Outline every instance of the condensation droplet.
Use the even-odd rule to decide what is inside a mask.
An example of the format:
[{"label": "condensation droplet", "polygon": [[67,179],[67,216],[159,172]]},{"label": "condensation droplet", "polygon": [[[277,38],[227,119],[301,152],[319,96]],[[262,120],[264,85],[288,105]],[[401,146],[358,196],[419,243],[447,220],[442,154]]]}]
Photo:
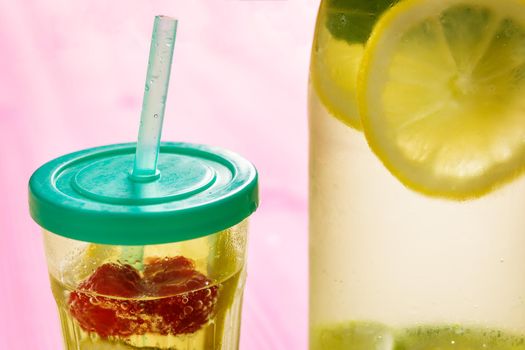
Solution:
[{"label": "condensation droplet", "polygon": [[158,114],[154,114],[154,118],[158,118]]}]

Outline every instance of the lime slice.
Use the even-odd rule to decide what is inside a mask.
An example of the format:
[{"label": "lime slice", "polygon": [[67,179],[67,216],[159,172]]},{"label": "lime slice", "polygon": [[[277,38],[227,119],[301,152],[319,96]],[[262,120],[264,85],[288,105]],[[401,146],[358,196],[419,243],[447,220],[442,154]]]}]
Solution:
[{"label": "lime slice", "polygon": [[311,74],[313,87],[328,111],[346,124],[357,129],[361,129],[361,124],[358,111],[356,94],[357,88],[357,80],[359,68],[364,49],[363,44],[359,43],[351,44],[341,39],[337,39],[331,35],[324,26],[320,26],[313,49]]},{"label": "lime slice", "polygon": [[406,0],[389,9],[378,22],[366,47],[359,75],[358,94],[359,107],[365,133],[371,148],[393,174],[407,186],[424,194],[455,199],[466,199],[480,196],[510,181],[525,170],[525,3],[519,0]]},{"label": "lime slice", "polygon": [[357,322],[351,322],[334,325],[314,328],[311,334],[310,350],[344,350],[348,349],[357,350],[392,350],[393,346],[393,339],[391,331],[385,326],[377,323]]},{"label": "lime slice", "polygon": [[524,338],[504,333],[505,332],[494,330],[472,329],[457,326],[449,327],[420,327],[404,330],[399,335],[396,340],[395,350],[478,350],[483,349],[506,350],[525,350],[525,345]]},{"label": "lime slice", "polygon": [[458,325],[454,326],[422,326],[405,329],[395,330],[390,329],[383,325],[375,323],[359,322],[351,322],[320,328],[315,328],[310,342],[312,350],[425,350],[480,350],[484,349],[491,350],[525,350],[525,337],[497,330],[477,328],[466,328]]}]

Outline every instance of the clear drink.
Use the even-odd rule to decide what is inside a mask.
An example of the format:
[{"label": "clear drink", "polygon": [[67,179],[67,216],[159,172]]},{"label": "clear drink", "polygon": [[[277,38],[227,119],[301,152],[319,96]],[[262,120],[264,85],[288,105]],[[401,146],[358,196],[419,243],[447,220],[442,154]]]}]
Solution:
[{"label": "clear drink", "polygon": [[324,0],[321,5],[312,52],[310,94],[310,349],[403,349],[525,349],[525,276],[522,270],[525,263],[525,181],[523,177],[525,140],[525,3],[513,0],[406,0],[398,1]]},{"label": "clear drink", "polygon": [[[196,348],[207,349],[238,349],[238,329],[240,322],[242,283],[240,284],[240,272],[223,281],[209,286],[208,290],[219,289],[221,296],[209,306],[198,300],[193,301],[196,305],[205,308],[211,307],[211,317],[195,331],[178,335],[170,334],[161,334],[157,332],[145,331],[139,335],[102,337],[95,332],[90,332],[81,326],[78,321],[71,313],[71,293],[75,292],[52,277],[51,282],[52,291],[58,306],[64,338],[67,348],[78,348],[82,350],[125,349],[192,349]],[[96,303],[119,306],[123,315],[136,305],[143,309],[147,308],[149,304],[169,304],[174,299],[182,301],[194,294],[195,290],[166,297],[150,298],[143,297],[127,298],[105,297],[92,293],[86,293],[85,296],[91,305]],[[142,319],[146,322],[155,323],[155,315],[143,314]],[[187,307],[186,311],[190,317],[195,305]],[[178,307],[178,309],[184,313],[184,308]]]},{"label": "clear drink", "polygon": [[59,311],[66,349],[95,350],[106,349],[234,349],[238,347],[242,295],[245,281],[244,256],[247,228],[246,222],[213,235],[185,242],[146,246],[141,261],[123,261],[125,247],[110,245],[88,244],[45,232],[45,240],[50,270],[51,287]]}]

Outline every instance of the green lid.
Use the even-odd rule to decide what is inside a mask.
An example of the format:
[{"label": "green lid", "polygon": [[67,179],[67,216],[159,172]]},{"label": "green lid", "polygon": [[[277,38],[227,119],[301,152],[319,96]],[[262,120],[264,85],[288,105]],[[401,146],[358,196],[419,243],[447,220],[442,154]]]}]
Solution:
[{"label": "green lid", "polygon": [[59,235],[83,241],[104,244],[127,245],[140,245],[176,242],[201,237],[230,227],[240,222],[254,212],[258,205],[258,180],[256,168],[248,161],[236,154],[219,148],[185,143],[161,143],[158,165],[159,176],[150,181],[144,182],[130,176],[134,160],[136,143],[105,146],[72,153],[48,162],[35,172],[29,181],[29,201],[31,216],[43,228]]}]

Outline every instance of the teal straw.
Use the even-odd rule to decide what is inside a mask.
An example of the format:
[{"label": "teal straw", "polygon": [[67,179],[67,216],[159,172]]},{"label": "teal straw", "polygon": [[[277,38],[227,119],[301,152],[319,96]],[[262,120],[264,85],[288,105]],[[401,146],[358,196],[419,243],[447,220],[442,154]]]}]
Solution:
[{"label": "teal straw", "polygon": [[149,57],[148,69],[144,94],[138,140],[133,171],[131,176],[134,181],[146,182],[158,179],[157,162],[161,135],[172,62],[177,25],[177,20],[164,16],[156,16],[154,24]]},{"label": "teal straw", "polygon": [[[157,163],[163,122],[171,69],[177,25],[177,20],[164,16],[156,16],[155,18],[151,42],[147,74],[141,114],[141,118],[133,170],[130,176],[131,180],[137,182],[149,182],[158,179],[160,175],[157,169]],[[121,260],[142,270],[143,265],[144,246],[127,246],[122,248]]]}]

